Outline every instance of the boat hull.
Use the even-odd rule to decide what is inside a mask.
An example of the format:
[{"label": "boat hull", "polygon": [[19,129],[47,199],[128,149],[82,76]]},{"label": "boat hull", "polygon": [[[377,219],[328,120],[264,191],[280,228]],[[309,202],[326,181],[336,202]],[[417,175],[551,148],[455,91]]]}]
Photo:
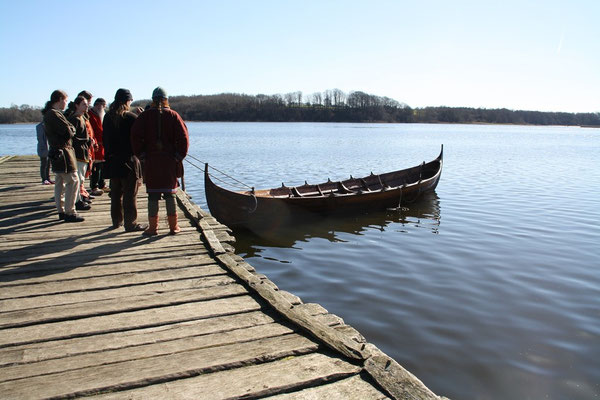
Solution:
[{"label": "boat hull", "polygon": [[241,192],[230,191],[215,184],[211,179],[207,165],[205,169],[205,190],[208,206],[212,215],[220,222],[232,228],[242,228],[254,231],[272,230],[284,225],[301,222],[326,215],[347,214],[398,207],[402,204],[415,201],[424,193],[435,189],[441,176],[443,153],[443,149],[438,158],[430,162],[411,168],[380,175],[373,175],[357,179],[353,178],[339,182],[328,182],[318,185],[305,185],[292,188],[283,187],[269,190]]}]

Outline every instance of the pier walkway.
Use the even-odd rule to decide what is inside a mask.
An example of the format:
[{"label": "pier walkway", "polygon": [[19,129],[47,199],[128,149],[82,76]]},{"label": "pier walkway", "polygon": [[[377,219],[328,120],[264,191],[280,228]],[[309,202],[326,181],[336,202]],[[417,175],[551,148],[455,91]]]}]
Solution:
[{"label": "pier walkway", "polygon": [[[181,234],[169,236],[163,204],[158,237],[146,238],[139,233],[110,229],[110,198],[105,194],[95,199],[91,210],[80,213],[86,218],[83,223],[63,223],[57,217],[53,197],[53,186],[42,186],[39,177],[39,160],[36,156],[0,157],[0,399],[27,399],[92,397],[100,399],[362,399],[439,399],[428,388],[349,326],[317,304],[305,304],[295,296],[281,290],[233,252],[231,232],[188,199],[184,192],[178,194]],[[142,189],[138,198],[139,222],[146,222],[146,196]]]}]

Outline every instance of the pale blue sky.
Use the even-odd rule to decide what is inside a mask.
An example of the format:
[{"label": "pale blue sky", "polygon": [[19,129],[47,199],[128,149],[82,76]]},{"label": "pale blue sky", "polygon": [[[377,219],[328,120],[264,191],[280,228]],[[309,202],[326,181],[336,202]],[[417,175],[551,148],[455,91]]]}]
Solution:
[{"label": "pale blue sky", "polygon": [[253,94],[271,94],[301,91],[306,95],[335,88],[348,92],[358,90],[395,99],[412,107],[439,106],[457,106],[577,112],[600,112],[600,0],[551,1],[504,0],[492,1],[365,1],[284,1],[247,0],[196,1],[186,0],[154,1],[121,0],[96,1],[0,0],[0,107],[25,104],[42,106],[54,89],[63,89],[72,97],[84,88],[110,101],[119,87],[129,88],[136,99],[149,98],[154,87],[161,85],[172,95],[212,94],[226,92]]}]

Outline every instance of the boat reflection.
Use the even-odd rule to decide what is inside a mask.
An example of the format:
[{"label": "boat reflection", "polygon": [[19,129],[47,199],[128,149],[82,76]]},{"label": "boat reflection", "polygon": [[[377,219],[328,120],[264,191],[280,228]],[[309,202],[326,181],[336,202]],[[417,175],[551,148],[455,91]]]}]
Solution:
[{"label": "boat reflection", "polygon": [[246,257],[252,257],[257,255],[262,247],[270,247],[293,248],[296,243],[305,242],[313,238],[322,238],[332,242],[343,242],[340,233],[347,233],[357,235],[363,235],[365,231],[375,229],[384,231],[394,224],[394,230],[400,226],[399,231],[406,231],[411,227],[429,229],[432,233],[437,234],[439,230],[441,216],[439,198],[435,192],[429,192],[424,194],[416,202],[404,205],[402,208],[371,212],[358,215],[346,216],[334,216],[308,219],[289,226],[280,226],[276,229],[257,232],[253,232],[245,230],[235,230],[236,242],[236,253],[241,254]]}]

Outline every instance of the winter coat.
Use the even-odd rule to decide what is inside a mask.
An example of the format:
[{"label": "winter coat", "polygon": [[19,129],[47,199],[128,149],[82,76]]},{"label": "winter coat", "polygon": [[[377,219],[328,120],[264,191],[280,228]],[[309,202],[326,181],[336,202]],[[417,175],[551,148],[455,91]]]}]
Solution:
[{"label": "winter coat", "polygon": [[79,116],[74,116],[76,115],[72,114],[68,117],[68,121],[72,123],[76,130],[75,135],[73,139],[73,147],[75,151],[76,159],[82,162],[89,162],[89,149],[91,145],[92,141],[89,134],[87,129],[85,117],[83,115]]},{"label": "winter coat", "polygon": [[75,134],[75,128],[65,117],[61,111],[56,109],[50,109],[45,112],[43,119],[47,139],[49,146],[49,151],[48,156],[51,161],[52,168],[55,173],[69,173],[77,170],[74,150],[72,146],[72,139]]},{"label": "winter coat", "polygon": [[177,191],[178,184],[177,180],[178,170],[182,168],[181,162],[187,154],[189,144],[188,129],[178,113],[167,107],[161,109],[154,107],[143,112],[138,118],[132,128],[132,145],[134,152],[144,163],[144,177],[148,193],[173,193]]},{"label": "winter coat", "polygon": [[118,115],[110,112],[105,115],[103,123],[103,134],[106,162],[103,172],[107,178],[123,178],[128,176],[131,172],[135,173],[137,178],[141,178],[141,168],[138,158],[134,156],[131,144],[131,128],[136,120],[137,115],[131,112],[127,112],[122,115]]},{"label": "winter coat", "polygon": [[44,127],[43,122],[36,125],[37,143],[37,152],[38,156],[43,158],[48,156],[48,142],[46,136]]},{"label": "winter coat", "polygon": [[89,121],[92,127],[93,132],[96,143],[94,150],[93,160],[97,162],[105,161],[105,151],[103,141],[103,128],[101,118],[92,110],[89,111]]}]

